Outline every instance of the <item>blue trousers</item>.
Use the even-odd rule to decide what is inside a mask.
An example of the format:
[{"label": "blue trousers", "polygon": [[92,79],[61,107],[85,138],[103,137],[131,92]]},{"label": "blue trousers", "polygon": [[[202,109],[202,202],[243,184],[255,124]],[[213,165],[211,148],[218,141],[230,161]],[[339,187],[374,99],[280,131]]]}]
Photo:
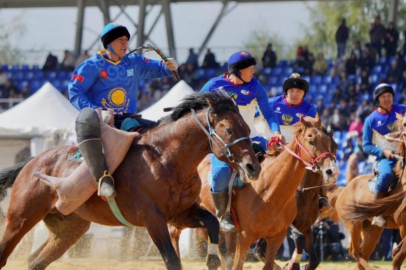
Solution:
[{"label": "blue trousers", "polygon": [[397,161],[396,159],[392,160],[388,160],[388,159],[383,158],[378,161],[377,168],[379,174],[376,182],[375,189],[376,190],[380,192],[387,192],[394,178],[393,168],[395,167]]},{"label": "blue trousers", "polygon": [[[211,169],[208,176],[208,181],[212,188],[211,191],[215,193],[217,192],[221,192],[228,189],[228,186],[232,171],[231,167],[227,163],[220,160],[216,158],[214,154],[210,154],[211,156]],[[267,140],[262,137],[256,137],[252,138],[252,142],[257,142],[262,146],[263,150],[267,148]]]}]

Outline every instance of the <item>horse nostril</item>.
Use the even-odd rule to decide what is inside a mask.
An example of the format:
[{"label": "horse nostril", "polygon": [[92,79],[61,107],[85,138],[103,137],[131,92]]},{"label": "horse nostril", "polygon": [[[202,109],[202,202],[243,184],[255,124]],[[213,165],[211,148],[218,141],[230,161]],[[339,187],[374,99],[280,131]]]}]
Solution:
[{"label": "horse nostril", "polygon": [[255,170],[252,164],[248,163],[247,165],[246,163],[246,167],[248,171],[252,172],[256,171]]},{"label": "horse nostril", "polygon": [[326,174],[328,175],[332,175],[333,173],[331,169],[327,169],[329,170],[326,170]]}]

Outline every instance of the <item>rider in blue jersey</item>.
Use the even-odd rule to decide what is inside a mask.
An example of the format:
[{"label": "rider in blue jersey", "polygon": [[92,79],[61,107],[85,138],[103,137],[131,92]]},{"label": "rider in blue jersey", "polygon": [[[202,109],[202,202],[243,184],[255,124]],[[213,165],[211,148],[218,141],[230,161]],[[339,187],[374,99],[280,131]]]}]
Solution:
[{"label": "rider in blue jersey", "polygon": [[[114,118],[116,127],[125,126],[125,130],[129,131],[138,124],[136,120],[130,118],[131,114],[137,113],[137,98],[140,79],[156,78],[172,76],[172,71],[177,69],[177,62],[170,57],[167,62],[151,60],[135,53],[127,54],[128,43],[130,35],[126,27],[115,23],[109,23],[103,28],[101,39],[104,49],[82,63],[76,68],[68,86],[69,97],[71,104],[81,111],[76,121],[76,129],[79,148],[93,177],[99,184],[99,195],[108,198],[115,197],[114,181],[106,165],[100,138],[100,127],[99,118],[94,108],[111,109],[116,113]],[[148,126],[151,121],[144,120]]]},{"label": "rider in blue jersey", "polygon": [[[393,88],[387,84],[381,84],[376,87],[373,94],[374,100],[378,108],[365,119],[363,131],[363,151],[367,154],[376,156],[377,160],[377,167],[378,175],[375,186],[374,200],[386,197],[390,186],[394,178],[393,168],[396,166],[396,159],[395,152],[397,148],[397,142],[384,139],[384,135],[398,131],[397,130],[396,122],[397,120],[396,114],[404,115],[406,111],[406,106],[393,103],[395,94]],[[373,220],[372,224],[381,227],[386,227],[386,219],[381,216],[376,216]]]},{"label": "rider in blue jersey", "polygon": [[[266,128],[276,136],[283,140],[283,136],[281,135],[278,122],[267,101],[267,95],[263,86],[257,79],[253,78],[254,68],[256,61],[248,52],[240,51],[230,56],[228,63],[229,72],[210,80],[205,84],[200,92],[223,90],[235,99],[243,118],[250,127],[251,131],[250,138],[255,137],[259,135],[254,125],[255,111],[258,109],[266,124]],[[231,175],[231,169],[228,164],[219,160],[213,155],[211,155],[211,170],[209,174],[209,182],[211,182],[213,199],[216,210],[216,215],[220,220],[221,231],[231,232],[236,231],[234,223],[230,214],[227,210],[228,198],[228,185]]]},{"label": "rider in blue jersey", "polygon": [[[281,132],[285,138],[287,143],[291,142],[294,138],[294,133],[295,131],[293,125],[299,121],[300,121],[300,117],[308,116],[314,118],[316,117],[317,111],[315,107],[304,99],[309,90],[309,83],[301,77],[299,73],[294,73],[283,83],[283,95],[269,98],[269,103],[271,108],[276,115],[280,126]],[[320,189],[319,204],[320,213],[324,214],[331,210],[332,208],[323,189]]]}]

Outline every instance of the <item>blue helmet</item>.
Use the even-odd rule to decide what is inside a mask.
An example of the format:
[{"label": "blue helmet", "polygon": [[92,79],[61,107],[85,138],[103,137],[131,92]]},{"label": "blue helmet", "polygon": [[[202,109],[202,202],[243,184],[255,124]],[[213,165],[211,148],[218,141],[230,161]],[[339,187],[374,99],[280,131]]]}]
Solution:
[{"label": "blue helmet", "polygon": [[378,103],[379,96],[380,96],[385,93],[391,93],[393,97],[395,97],[395,93],[393,87],[387,84],[383,83],[380,83],[375,89],[373,93],[373,96],[375,103]]},{"label": "blue helmet", "polygon": [[254,57],[249,53],[245,51],[240,51],[231,55],[228,61],[228,69],[230,73],[240,74],[239,73],[239,71],[243,69],[247,68],[253,65],[256,65],[256,61]]},{"label": "blue helmet", "polygon": [[126,27],[122,25],[115,23],[108,23],[104,28],[101,35],[101,40],[104,48],[106,49],[109,44],[116,39],[123,36],[127,36],[128,39],[130,39],[130,34]]}]

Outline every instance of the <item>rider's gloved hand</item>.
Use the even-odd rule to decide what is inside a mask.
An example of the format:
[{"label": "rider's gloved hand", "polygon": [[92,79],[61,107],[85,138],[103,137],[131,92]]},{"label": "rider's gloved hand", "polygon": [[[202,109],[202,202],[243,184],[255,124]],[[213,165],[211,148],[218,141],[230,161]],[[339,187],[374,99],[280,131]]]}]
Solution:
[{"label": "rider's gloved hand", "polygon": [[163,61],[163,65],[167,66],[169,70],[173,71],[178,69],[178,65],[177,61],[173,58],[168,58],[167,61]]}]

